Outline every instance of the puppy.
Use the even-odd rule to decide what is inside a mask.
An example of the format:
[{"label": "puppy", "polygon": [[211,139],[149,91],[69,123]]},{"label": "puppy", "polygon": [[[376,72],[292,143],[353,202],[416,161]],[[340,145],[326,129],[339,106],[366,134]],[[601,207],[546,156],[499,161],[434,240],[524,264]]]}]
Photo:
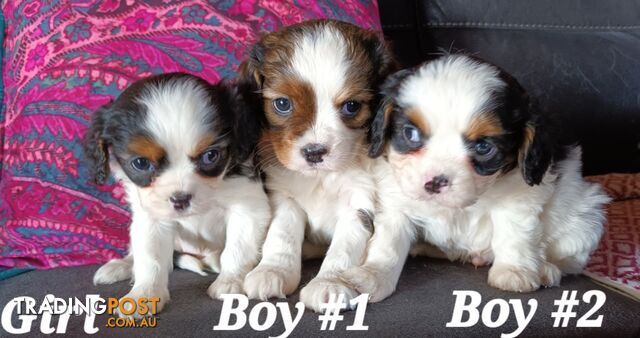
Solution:
[{"label": "puppy", "polygon": [[265,127],[259,146],[260,167],[266,175],[266,184],[274,215],[263,249],[263,257],[258,266],[245,279],[244,287],[249,297],[263,299],[285,296],[294,292],[300,282],[302,250],[306,226],[306,247],[315,250],[308,255],[324,253],[323,247],[329,246],[318,275],[301,290],[300,299],[309,308],[320,312],[319,304],[327,300],[330,294],[345,294],[346,302],[358,295],[339,278],[339,273],[349,267],[361,264],[366,244],[371,235],[375,196],[375,183],[368,168],[371,160],[367,158],[367,132],[372,115],[371,110],[375,103],[378,86],[390,71],[393,61],[389,51],[377,34],[343,22],[323,20],[301,23],[264,36],[252,49],[249,60],[243,66],[245,76],[253,80],[264,101]]},{"label": "puppy", "polygon": [[241,89],[224,84],[212,86],[202,79],[187,74],[173,73],[153,76],[135,83],[123,92],[114,102],[99,109],[94,115],[85,141],[85,153],[95,181],[101,185],[107,180],[110,168],[125,188],[132,215],[130,230],[130,251],[127,257],[110,261],[99,269],[94,276],[94,284],[107,284],[133,277],[133,287],[126,298],[159,297],[158,312],[169,299],[168,276],[173,266],[173,253],[178,252],[177,266],[203,274],[206,269],[220,274],[207,291],[213,299],[224,293],[242,293],[244,276],[258,263],[260,249],[270,218],[269,201],[253,166],[253,152],[259,136],[259,121],[254,118]]},{"label": "puppy", "polygon": [[358,291],[371,294],[371,301],[379,301],[393,293],[411,244],[420,241],[427,241],[452,260],[470,261],[475,265],[493,264],[489,271],[488,281],[491,286],[507,291],[526,292],[559,284],[562,273],[580,273],[603,233],[603,204],[609,200],[599,187],[581,179],[580,148],[557,146],[546,117],[533,109],[526,93],[513,78],[495,66],[461,55],[450,55],[425,63],[414,69],[401,71],[389,77],[382,90],[385,97],[372,125],[370,155],[376,157],[384,153],[386,159],[376,167],[380,200],[375,229],[364,265],[347,271],[344,276]]}]

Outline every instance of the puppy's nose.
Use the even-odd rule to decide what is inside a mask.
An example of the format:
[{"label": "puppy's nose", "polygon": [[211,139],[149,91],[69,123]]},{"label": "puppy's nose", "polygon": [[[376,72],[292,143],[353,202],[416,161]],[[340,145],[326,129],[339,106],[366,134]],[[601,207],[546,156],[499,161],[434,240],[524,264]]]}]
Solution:
[{"label": "puppy's nose", "polygon": [[327,154],[329,151],[325,145],[314,143],[310,144],[306,144],[301,150],[301,152],[306,161],[313,164],[318,163],[323,161],[323,156]]},{"label": "puppy's nose", "polygon": [[172,204],[173,202],[174,209],[178,211],[181,211],[188,208],[190,206],[190,202],[192,198],[192,195],[188,193],[182,192],[177,192],[172,195],[171,195],[169,199]]},{"label": "puppy's nose", "polygon": [[439,194],[441,191],[441,189],[450,185],[450,182],[448,177],[444,175],[439,175],[434,177],[429,181],[424,184],[424,186],[425,190],[430,194]]}]

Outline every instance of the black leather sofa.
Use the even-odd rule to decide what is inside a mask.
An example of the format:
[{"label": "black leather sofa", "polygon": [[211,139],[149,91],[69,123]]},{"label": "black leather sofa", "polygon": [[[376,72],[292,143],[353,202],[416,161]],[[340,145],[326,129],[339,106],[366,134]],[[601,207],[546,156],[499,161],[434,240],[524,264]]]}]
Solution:
[{"label": "black leather sofa", "polygon": [[[638,172],[640,168],[640,1],[555,0],[435,0],[423,1],[401,0],[381,0],[380,7],[385,35],[393,41],[398,57],[405,66],[410,66],[449,51],[461,51],[479,56],[509,70],[539,101],[541,109],[558,114],[563,123],[566,138],[580,141],[584,148],[585,173]],[[428,337],[495,337],[515,331],[517,325],[512,311],[503,327],[490,328],[480,323],[468,328],[449,328],[445,325],[451,318],[454,306],[453,290],[475,290],[483,296],[481,307],[493,298],[536,300],[539,307],[521,337],[640,337],[640,303],[596,284],[584,276],[564,277],[561,287],[545,289],[529,294],[506,293],[489,287],[486,283],[487,269],[432,259],[415,258],[408,261],[395,294],[381,303],[369,304],[364,321],[370,331],[346,331],[345,327],[354,321],[355,312],[344,313],[345,319],[332,331],[321,331],[318,315],[307,311],[293,332],[293,337],[335,336]],[[204,292],[216,276],[203,277],[184,271],[175,271],[171,276],[172,301],[160,316],[157,329],[105,329],[107,316],[97,318],[100,336],[166,336],[199,337],[206,335],[253,336],[263,337],[280,335],[284,330],[280,316],[272,329],[260,332],[252,331],[247,325],[239,331],[221,332],[211,330],[220,318],[221,302],[210,300]],[[31,272],[0,282],[0,305],[17,295],[29,295],[41,300],[48,292],[64,298],[93,293],[108,297],[123,296],[130,286],[125,282],[109,286],[92,286],[91,278],[97,266]],[[608,298],[595,315],[604,315],[601,328],[576,328],[575,319],[565,328],[553,328],[554,301],[566,290],[576,290],[580,295],[589,290],[602,290]],[[306,262],[303,271],[303,283],[309,281],[319,268],[319,261]],[[83,320],[70,318],[68,333],[73,336],[83,334]],[[593,306],[583,302],[576,309],[579,318]],[[296,293],[287,300],[292,308],[298,297]]]},{"label": "black leather sofa", "polygon": [[583,146],[584,174],[599,174],[613,172],[640,172],[640,2],[631,0],[538,0],[534,1],[504,0],[380,0],[379,7],[385,36],[393,42],[396,53],[404,66],[412,66],[447,52],[462,52],[471,54],[492,62],[513,74],[538,102],[541,110],[555,114],[561,119],[567,141],[577,141]]}]

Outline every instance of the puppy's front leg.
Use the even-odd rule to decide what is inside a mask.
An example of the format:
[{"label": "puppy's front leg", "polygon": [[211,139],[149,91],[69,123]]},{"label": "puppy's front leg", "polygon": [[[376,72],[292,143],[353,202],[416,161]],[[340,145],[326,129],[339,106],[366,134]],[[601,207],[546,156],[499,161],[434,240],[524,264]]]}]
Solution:
[{"label": "puppy's front leg", "polygon": [[515,204],[508,204],[492,212],[491,217],[493,224],[493,235],[491,245],[495,258],[492,266],[489,271],[488,282],[491,286],[507,291],[524,292],[534,291],[540,287],[541,281],[540,272],[545,269],[543,252],[544,248],[541,243],[542,226],[539,221],[539,211],[525,205]]},{"label": "puppy's front leg", "polygon": [[262,251],[262,258],[258,266],[245,277],[244,288],[249,298],[265,300],[274,297],[284,298],[295,291],[299,284],[301,273],[301,251],[305,228],[306,214],[294,200],[278,192],[274,192],[270,199],[273,212],[273,219],[269,227]]},{"label": "puppy's front leg", "polygon": [[[149,298],[160,298],[156,305],[158,313],[170,299],[168,288],[168,277],[172,268],[174,227],[170,224],[156,223],[141,210],[134,210],[130,234],[131,241],[130,248],[133,259],[133,272],[134,284],[131,291],[122,298],[138,299],[142,297]],[[135,313],[130,316],[136,317],[140,316]]]},{"label": "puppy's front leg", "polygon": [[343,273],[343,278],[359,292],[369,294],[369,302],[377,302],[383,300],[393,293],[395,289],[414,238],[413,226],[409,220],[403,215],[391,209],[376,216],[375,224],[375,231],[368,246],[367,255],[364,265],[351,268]]},{"label": "puppy's front leg", "polygon": [[[223,294],[231,294],[244,293],[243,284],[246,274],[254,268],[258,262],[260,251],[260,246],[263,242],[270,217],[269,207],[266,197],[262,199],[256,199],[250,203],[231,207],[229,213],[226,229],[226,238],[225,247],[220,258],[220,272],[218,276],[208,289],[208,293],[211,298],[218,299]],[[263,192],[258,190],[257,195]]]},{"label": "puppy's front leg", "polygon": [[338,209],[338,217],[331,242],[318,274],[315,278],[308,283],[300,292],[300,299],[308,307],[317,312],[321,312],[320,304],[328,301],[331,294],[345,294],[344,302],[346,307],[350,307],[349,301],[359,294],[341,278],[341,274],[349,268],[360,265],[364,259],[364,254],[374,226],[374,203],[372,194],[364,189],[350,192],[351,196],[348,204]]}]

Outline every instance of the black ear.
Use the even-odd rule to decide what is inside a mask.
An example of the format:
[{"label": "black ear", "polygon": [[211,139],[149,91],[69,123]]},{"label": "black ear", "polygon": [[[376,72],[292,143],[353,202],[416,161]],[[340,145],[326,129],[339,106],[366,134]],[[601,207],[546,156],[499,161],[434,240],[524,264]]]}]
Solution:
[{"label": "black ear", "polygon": [[382,153],[387,139],[389,135],[389,124],[396,109],[395,97],[397,96],[401,85],[405,78],[413,72],[409,69],[405,69],[397,72],[387,77],[380,89],[378,104],[369,132],[369,157],[374,158],[379,157]]},{"label": "black ear", "polygon": [[526,183],[531,186],[540,184],[543,178],[553,161],[556,150],[556,139],[552,133],[553,128],[542,115],[533,114],[531,119],[525,127],[523,144],[520,151],[519,161],[522,174]]},{"label": "black ear", "polygon": [[230,122],[230,131],[232,135],[233,143],[231,148],[234,153],[234,162],[241,163],[247,160],[254,152],[260,137],[263,119],[261,112],[261,106],[260,95],[256,92],[252,83],[240,79],[237,83],[232,83],[224,81],[218,84],[216,92],[225,96],[227,98],[219,98],[220,102],[226,102],[224,109],[226,120]]},{"label": "black ear", "polygon": [[257,90],[261,90],[264,78],[260,71],[264,58],[264,52],[265,48],[262,41],[256,43],[250,48],[248,58],[239,66],[240,81],[246,84],[250,84]]},{"label": "black ear", "polygon": [[84,139],[83,146],[84,156],[89,168],[91,180],[98,184],[104,184],[109,176],[109,145],[104,135],[108,117],[112,112],[110,103],[100,108],[93,114],[91,122]]}]

